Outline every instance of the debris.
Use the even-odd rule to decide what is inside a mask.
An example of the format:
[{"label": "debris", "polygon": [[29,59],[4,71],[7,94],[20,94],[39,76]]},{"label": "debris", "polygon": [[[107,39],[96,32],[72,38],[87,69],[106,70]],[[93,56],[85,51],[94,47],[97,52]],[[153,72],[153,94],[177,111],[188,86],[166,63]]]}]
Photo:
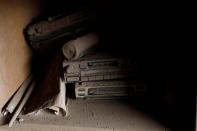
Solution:
[{"label": "debris", "polygon": [[27,115],[38,115],[40,111],[41,110],[37,110],[37,111],[32,112]]},{"label": "debris", "polygon": [[55,115],[59,115],[59,111],[55,111],[55,113],[54,111]]},{"label": "debris", "polygon": [[20,123],[24,121],[24,119],[22,118],[17,118],[17,119],[19,122]]}]

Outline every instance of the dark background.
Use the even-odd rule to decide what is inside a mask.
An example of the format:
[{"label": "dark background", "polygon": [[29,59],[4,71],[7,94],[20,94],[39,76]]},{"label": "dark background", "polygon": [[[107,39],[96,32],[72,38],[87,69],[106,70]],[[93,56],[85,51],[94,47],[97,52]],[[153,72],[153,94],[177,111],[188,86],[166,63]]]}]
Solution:
[{"label": "dark background", "polygon": [[149,99],[143,100],[136,104],[140,109],[164,124],[174,130],[194,130],[195,126],[195,88],[196,84],[195,75],[195,49],[189,44],[193,44],[189,38],[193,35],[189,33],[188,28],[190,28],[187,22],[189,19],[186,10],[187,10],[185,6],[179,6],[180,3],[164,2],[156,3],[158,2],[136,2],[114,1],[110,0],[106,1],[102,1],[74,0],[71,2],[56,0],[49,0],[47,1],[42,1],[41,4],[43,10],[41,16],[42,17],[56,14],[63,11],[74,10],[80,7],[87,7],[91,8],[97,18],[95,22],[94,29],[101,33],[102,38],[101,47],[102,49],[107,51],[136,57],[141,69],[140,76],[147,84],[150,90],[149,93]]}]

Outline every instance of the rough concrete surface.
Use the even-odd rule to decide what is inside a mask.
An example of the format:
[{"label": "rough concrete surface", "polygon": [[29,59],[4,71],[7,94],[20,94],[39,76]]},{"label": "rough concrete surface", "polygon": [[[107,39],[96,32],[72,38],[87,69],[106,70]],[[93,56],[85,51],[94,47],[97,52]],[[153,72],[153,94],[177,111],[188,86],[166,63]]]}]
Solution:
[{"label": "rough concrete surface", "polygon": [[168,129],[153,119],[147,116],[139,111],[130,104],[126,102],[119,100],[101,100],[97,101],[77,100],[79,101],[69,99],[68,104],[68,108],[70,113],[70,117],[59,117],[47,112],[40,112],[39,114],[32,116],[33,115],[27,116],[19,116],[25,120],[20,123],[16,121],[12,129],[5,126],[0,127],[0,131],[5,130],[9,130],[14,129],[14,131],[19,131],[27,130],[40,131],[48,129],[48,131],[55,130],[59,131],[64,130],[74,131],[83,130],[87,131],[92,130],[97,131],[124,131],[128,130],[141,131],[169,131]]}]

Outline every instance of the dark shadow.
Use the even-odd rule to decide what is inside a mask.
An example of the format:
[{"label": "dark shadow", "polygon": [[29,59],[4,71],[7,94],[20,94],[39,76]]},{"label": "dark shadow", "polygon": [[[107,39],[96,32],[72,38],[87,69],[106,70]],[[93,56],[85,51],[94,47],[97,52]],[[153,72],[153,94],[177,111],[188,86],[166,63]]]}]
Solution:
[{"label": "dark shadow", "polygon": [[[88,6],[94,9],[94,11],[97,17],[95,25],[95,29],[101,34],[102,41],[100,47],[101,50],[119,55],[125,55],[130,57],[134,57],[138,60],[140,69],[139,77],[146,83],[149,89],[148,96],[144,98],[134,98],[130,99],[130,103],[144,113],[157,120],[164,125],[169,128],[176,131],[177,130],[191,131],[195,129],[195,89],[194,85],[196,85],[193,72],[194,68],[191,63],[191,56],[186,56],[181,50],[177,49],[177,45],[173,45],[179,43],[182,37],[178,32],[180,29],[174,23],[178,22],[173,17],[170,12],[163,12],[162,10],[153,8],[142,4],[119,2],[97,2],[101,4],[96,5],[90,1],[81,2],[83,1],[73,1],[65,7],[64,1],[58,1],[58,2],[50,0],[45,6],[45,10],[38,20],[33,20],[30,25],[44,18],[47,18],[51,14],[55,14],[67,10],[72,10],[82,5]],[[51,58],[54,53],[49,53],[45,55],[35,52],[32,63],[33,72],[37,72],[38,78],[43,79],[44,77],[45,68],[48,64]],[[62,44],[68,40],[60,39],[57,43],[59,47],[51,52],[59,51]],[[28,36],[26,37],[26,38],[29,43]],[[74,98],[72,93],[70,97]],[[27,27],[24,32],[27,32]],[[72,88],[69,88],[69,93]]]}]

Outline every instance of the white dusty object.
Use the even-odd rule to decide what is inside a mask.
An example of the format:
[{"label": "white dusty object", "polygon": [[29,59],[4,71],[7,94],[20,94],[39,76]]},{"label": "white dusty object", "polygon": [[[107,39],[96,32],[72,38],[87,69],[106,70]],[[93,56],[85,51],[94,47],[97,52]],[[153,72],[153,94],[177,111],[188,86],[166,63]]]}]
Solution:
[{"label": "white dusty object", "polygon": [[53,105],[47,108],[53,110],[56,115],[68,116],[68,113],[66,105],[66,89],[65,84],[61,78],[60,79],[60,85],[59,83],[60,87],[59,86],[60,90],[60,91],[56,98],[54,99],[53,103],[50,104]]},{"label": "white dusty object", "polygon": [[14,95],[10,102],[9,102],[7,106],[3,112],[3,114],[4,116],[8,114],[9,111],[9,113],[13,113],[13,112],[21,100],[22,96],[23,98],[24,93],[32,80],[32,74],[30,74],[28,78],[25,80],[21,86]]},{"label": "white dusty object", "polygon": [[93,32],[92,32],[82,36],[74,40],[72,40],[64,44],[64,46],[62,48],[63,53],[65,58],[68,60],[75,60],[83,56],[87,51],[89,49],[93,47],[98,44],[99,40],[99,35],[97,33]]},{"label": "white dusty object", "polygon": [[24,119],[22,118],[18,118],[18,120],[20,123],[24,121]]},{"label": "white dusty object", "polygon": [[12,127],[13,124],[16,119],[20,113],[25,104],[30,96],[35,86],[35,83],[37,82],[33,81],[30,86],[27,90],[26,94],[25,95],[20,104],[16,110],[9,123],[9,127]]}]

